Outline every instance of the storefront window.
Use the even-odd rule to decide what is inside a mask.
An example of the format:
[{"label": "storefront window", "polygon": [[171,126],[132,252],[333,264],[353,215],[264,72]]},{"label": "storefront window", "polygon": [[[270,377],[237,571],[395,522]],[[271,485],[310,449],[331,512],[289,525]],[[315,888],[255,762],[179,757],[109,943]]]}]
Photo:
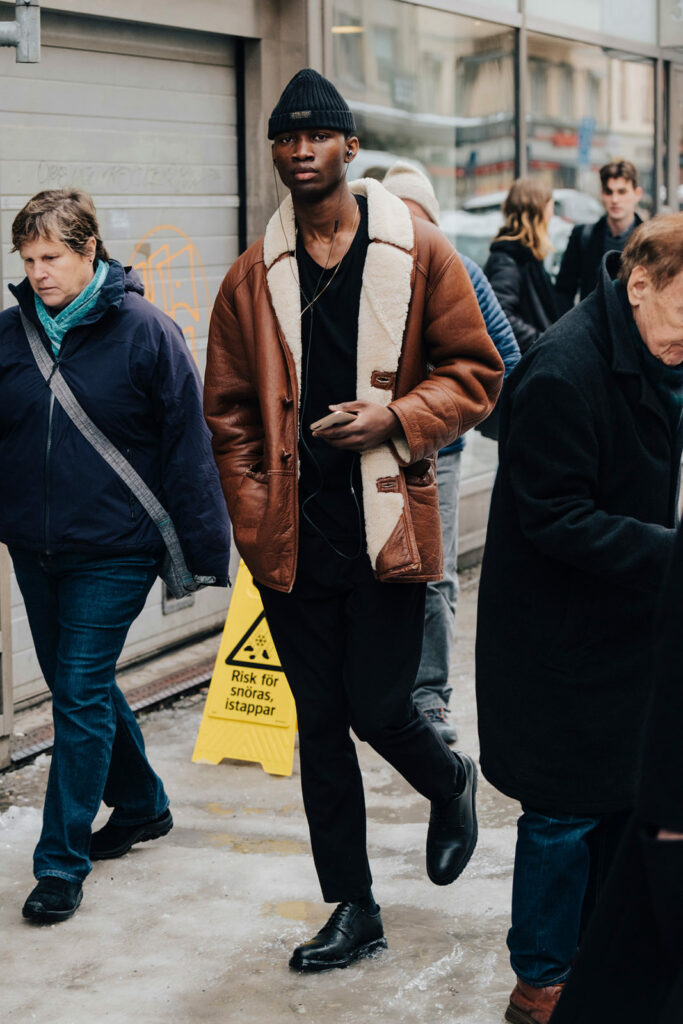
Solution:
[{"label": "storefront window", "polygon": [[595,221],[603,211],[598,201],[600,192],[599,168],[611,159],[626,158],[637,166],[643,191],[642,209],[646,214],[654,211],[654,65],[650,60],[626,59],[609,56],[605,50],[561,38],[529,33],[528,41],[527,99],[528,105],[528,166],[530,174],[540,176],[554,189],[556,214],[551,225],[551,237],[554,247],[553,263],[556,269],[574,223]]},{"label": "storefront window", "polygon": [[660,45],[667,47],[683,47],[683,6],[680,0],[660,0]]},{"label": "storefront window", "polygon": [[678,117],[674,119],[674,126],[678,126],[678,138],[671,139],[671,143],[678,154],[678,181],[677,196],[670,203],[672,209],[683,210],[683,68],[676,68],[673,77],[672,97]]},{"label": "storefront window", "polygon": [[606,33],[611,36],[651,43],[656,42],[657,24],[657,0],[575,0],[571,3],[557,4],[549,4],[547,0],[526,0],[526,11],[528,15],[590,31]]},{"label": "storefront window", "polygon": [[[459,250],[483,265],[500,222],[500,206],[514,178],[515,156],[514,115],[514,31],[504,26],[394,0],[332,0],[330,6],[332,77],[355,114],[361,150],[351,166],[355,175],[381,178],[398,158],[412,160],[430,175],[439,204],[441,228]],[[496,444],[472,432],[466,451],[464,476],[482,475],[496,469]]]},{"label": "storefront window", "polygon": [[514,177],[515,153],[514,120],[514,31],[508,27],[392,0],[332,0],[330,5],[332,77],[356,114],[361,150],[353,165],[354,174],[381,178],[398,157],[417,162],[431,177],[441,208],[441,227],[459,249],[483,265],[498,222],[500,204]]},{"label": "storefront window", "polygon": [[[382,177],[398,158],[409,159],[426,171],[432,180],[441,210],[440,227],[459,250],[483,265],[500,222],[500,204],[514,178],[515,158],[514,109],[514,31],[508,27],[392,0],[331,0],[329,6],[332,77],[355,113],[361,149],[351,168],[356,176]],[[496,466],[496,444],[473,432],[469,436],[463,469],[465,478],[490,473]],[[497,5],[515,10],[516,2]]]}]

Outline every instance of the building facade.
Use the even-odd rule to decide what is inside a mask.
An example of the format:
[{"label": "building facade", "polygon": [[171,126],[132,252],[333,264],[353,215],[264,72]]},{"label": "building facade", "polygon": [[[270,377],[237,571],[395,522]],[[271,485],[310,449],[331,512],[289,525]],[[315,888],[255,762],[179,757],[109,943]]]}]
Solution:
[{"label": "building facade", "polygon": [[[430,173],[440,202],[442,227],[458,247],[482,263],[500,220],[499,203],[517,174],[539,175],[555,190],[556,210],[552,233],[558,259],[573,223],[599,216],[597,167],[612,157],[629,157],[640,169],[645,213],[683,207],[683,3],[679,0],[580,0],[568,5],[540,0],[430,0],[422,4],[388,0],[150,0],[59,0],[41,3],[42,50],[39,64],[17,64],[11,48],[0,48],[0,275],[3,305],[12,303],[7,284],[22,277],[21,262],[10,250],[10,224],[19,207],[37,190],[69,184],[86,188],[95,197],[105,242],[114,257],[139,268],[149,298],[177,320],[199,365],[203,368],[210,309],[222,275],[239,252],[261,234],[276,202],[266,120],[284,84],[299,67],[310,63],[335,81],[356,114],[362,148],[354,169],[379,178],[399,155],[416,161]],[[225,591],[208,590],[180,603],[168,599],[158,582],[125,647],[124,662],[220,627],[229,601]],[[18,592],[4,552],[0,557],[0,606],[3,690],[0,736],[14,706],[26,706],[45,695]],[[481,547],[496,459],[495,445],[475,434],[466,447],[461,512],[461,547],[464,552]],[[14,17],[14,4],[0,2],[0,20]]]}]

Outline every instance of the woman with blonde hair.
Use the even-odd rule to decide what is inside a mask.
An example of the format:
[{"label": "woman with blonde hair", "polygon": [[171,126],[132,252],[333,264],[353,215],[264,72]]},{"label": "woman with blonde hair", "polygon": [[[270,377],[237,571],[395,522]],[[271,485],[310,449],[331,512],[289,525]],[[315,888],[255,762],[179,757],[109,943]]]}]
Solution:
[{"label": "woman with blonde hair", "polygon": [[554,289],[543,262],[551,247],[547,229],[553,213],[552,190],[541,182],[530,178],[520,178],[514,182],[502,206],[505,221],[491,245],[490,254],[484,269],[499,302],[511,325],[522,354],[559,316]]}]

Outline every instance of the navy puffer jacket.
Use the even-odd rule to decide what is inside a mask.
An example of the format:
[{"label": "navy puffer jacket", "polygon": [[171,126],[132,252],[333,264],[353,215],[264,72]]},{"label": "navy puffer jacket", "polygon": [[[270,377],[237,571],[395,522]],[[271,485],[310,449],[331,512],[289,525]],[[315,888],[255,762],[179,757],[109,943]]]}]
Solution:
[{"label": "navy puffer jacket", "polygon": [[[111,260],[109,275],[90,314],[64,336],[59,357],[60,371],[89,416],[127,458],[171,514],[191,573],[216,576],[218,584],[226,585],[229,553],[229,523],[202,410],[200,378],[180,328],[166,315],[143,298],[143,287],[136,273]],[[77,430],[52,394],[35,363],[16,306],[0,313],[0,476],[4,492],[0,507],[0,539],[10,546],[45,553],[81,552],[110,557],[122,554],[163,552],[163,543],[156,527],[125,485]],[[9,286],[26,316],[37,326],[48,353],[52,351],[35,311],[33,292],[27,278],[17,287]]]}]

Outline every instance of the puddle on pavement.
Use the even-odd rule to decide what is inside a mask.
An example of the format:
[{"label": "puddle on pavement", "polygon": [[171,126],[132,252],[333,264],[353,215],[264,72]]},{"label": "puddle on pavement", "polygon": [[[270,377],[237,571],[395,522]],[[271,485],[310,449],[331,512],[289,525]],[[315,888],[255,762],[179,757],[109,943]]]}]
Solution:
[{"label": "puddle on pavement", "polygon": [[209,813],[223,816],[234,815],[236,811],[232,808],[227,808],[219,803],[208,803],[205,808]]},{"label": "puddle on pavement", "polygon": [[235,816],[239,814],[252,815],[263,814],[286,815],[298,812],[302,809],[299,804],[291,804],[285,805],[280,808],[260,807],[246,807],[234,808],[224,807],[221,803],[212,802],[205,805],[208,812],[219,816]]},{"label": "puddle on pavement", "polygon": [[283,901],[285,902],[267,903],[262,906],[261,911],[262,915],[271,916],[275,915],[290,920],[300,922],[308,922],[316,924],[323,924],[329,916],[329,905],[307,901]]},{"label": "puddle on pavement", "polygon": [[294,839],[242,837],[227,833],[218,833],[210,836],[210,841],[214,846],[221,847],[229,846],[232,852],[244,854],[262,853],[286,856],[308,854],[309,850],[308,844]]},{"label": "puddle on pavement", "polygon": [[368,820],[382,824],[423,824],[427,827],[429,808],[417,805],[409,807],[401,806],[395,807],[379,805],[368,807],[367,814]]}]

